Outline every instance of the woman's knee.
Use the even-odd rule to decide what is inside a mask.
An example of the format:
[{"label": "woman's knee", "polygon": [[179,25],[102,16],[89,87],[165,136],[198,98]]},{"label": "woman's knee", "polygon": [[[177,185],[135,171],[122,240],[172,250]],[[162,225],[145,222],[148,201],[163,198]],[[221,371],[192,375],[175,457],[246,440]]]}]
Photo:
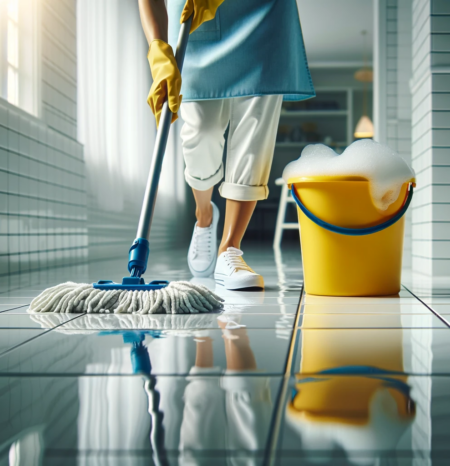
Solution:
[{"label": "woman's knee", "polygon": [[228,122],[226,109],[227,103],[222,100],[210,101],[191,102],[183,103],[180,110],[181,116],[184,122],[181,132],[182,144],[189,147],[193,145],[197,146],[203,143],[209,144],[211,140],[223,144],[224,135]]}]

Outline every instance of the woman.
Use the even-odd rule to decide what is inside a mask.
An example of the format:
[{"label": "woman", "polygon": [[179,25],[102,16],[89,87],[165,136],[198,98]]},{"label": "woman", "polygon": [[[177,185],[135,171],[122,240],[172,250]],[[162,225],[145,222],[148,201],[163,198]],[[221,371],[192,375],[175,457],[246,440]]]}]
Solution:
[{"label": "woman", "polygon": [[[149,44],[148,59],[154,81],[148,99],[158,124],[163,102],[167,99],[175,120],[179,109],[184,122],[181,135],[186,168],[185,179],[192,188],[196,202],[196,222],[188,255],[188,263],[193,276],[209,276],[213,271],[217,283],[234,290],[251,287],[264,288],[264,278],[252,270],[243,260],[240,245],[258,200],[265,200],[268,195],[267,184],[271,167],[282,100],[303,100],[315,96],[304,48],[296,0],[168,0],[168,12],[163,0],[139,0],[142,25]],[[193,21],[183,71],[183,103],[181,104],[181,75],[176,65],[171,44],[175,47],[180,23],[192,15]],[[211,200],[213,188],[224,177],[222,159],[227,127],[228,131],[225,180],[219,188],[220,194],[227,199],[224,230],[217,254],[217,225],[220,213]]]}]

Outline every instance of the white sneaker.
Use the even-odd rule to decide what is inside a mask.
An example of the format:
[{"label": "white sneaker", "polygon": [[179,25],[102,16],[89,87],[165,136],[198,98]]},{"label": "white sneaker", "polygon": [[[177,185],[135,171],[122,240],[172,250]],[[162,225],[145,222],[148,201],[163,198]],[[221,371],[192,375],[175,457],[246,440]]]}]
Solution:
[{"label": "white sneaker", "polygon": [[230,290],[235,290],[254,287],[260,288],[264,288],[264,280],[262,276],[254,272],[246,263],[242,258],[243,252],[236,248],[230,247],[218,257],[214,275],[216,282],[221,285]]},{"label": "white sneaker", "polygon": [[206,228],[200,228],[195,223],[193,234],[188,253],[188,263],[190,271],[194,277],[208,277],[213,273],[217,257],[217,226],[220,214],[216,205],[212,201],[211,203],[213,210],[213,217],[211,225]]}]

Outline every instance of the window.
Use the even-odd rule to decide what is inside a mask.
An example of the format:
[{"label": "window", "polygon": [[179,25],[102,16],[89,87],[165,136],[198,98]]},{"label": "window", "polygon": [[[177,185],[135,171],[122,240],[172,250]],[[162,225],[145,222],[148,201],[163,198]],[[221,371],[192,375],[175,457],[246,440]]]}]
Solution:
[{"label": "window", "polygon": [[7,54],[6,58],[7,66],[7,78],[6,82],[7,92],[6,91],[7,100],[11,103],[18,106],[19,102],[18,94],[19,90],[19,78],[18,74],[19,60],[19,44],[18,21],[18,0],[9,0],[7,4]]},{"label": "window", "polygon": [[1,40],[0,57],[0,96],[12,104],[17,106],[34,115],[38,114],[37,107],[37,38],[36,29],[37,19],[36,0],[0,0],[0,36]]}]

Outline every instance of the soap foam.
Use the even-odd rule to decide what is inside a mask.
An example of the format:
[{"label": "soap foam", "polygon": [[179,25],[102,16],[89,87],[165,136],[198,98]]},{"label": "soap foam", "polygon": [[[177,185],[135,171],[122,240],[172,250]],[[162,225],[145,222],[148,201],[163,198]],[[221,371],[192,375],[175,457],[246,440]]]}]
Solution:
[{"label": "soap foam", "polygon": [[403,183],[410,181],[415,175],[414,170],[399,154],[386,145],[375,142],[370,139],[363,139],[354,142],[340,155],[330,148],[322,144],[313,144],[305,147],[300,158],[288,164],[283,171],[283,178],[287,183],[289,179],[296,177],[323,176],[359,176],[368,180],[370,184],[370,191],[375,206],[380,210],[386,210],[391,204],[397,200]]}]

